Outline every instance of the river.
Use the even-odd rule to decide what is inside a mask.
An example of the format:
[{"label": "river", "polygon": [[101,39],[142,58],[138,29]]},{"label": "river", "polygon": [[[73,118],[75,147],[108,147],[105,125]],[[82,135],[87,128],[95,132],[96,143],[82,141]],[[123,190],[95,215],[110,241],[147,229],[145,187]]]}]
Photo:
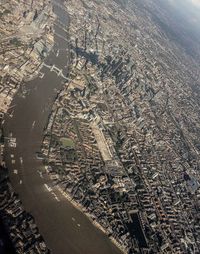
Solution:
[{"label": "river", "polygon": [[[5,118],[4,128],[4,132],[7,137],[12,133],[12,136],[16,138],[17,144],[17,148],[10,148],[6,142],[5,151],[5,160],[10,172],[10,178],[14,189],[19,195],[27,212],[30,212],[34,217],[41,233],[53,254],[119,254],[121,253],[111,242],[108,237],[95,227],[84,214],[75,208],[56,189],[54,192],[60,200],[60,203],[53,197],[52,193],[47,191],[43,184],[52,185],[51,181],[41,177],[37,170],[43,167],[42,162],[36,159],[36,154],[40,149],[41,142],[43,137],[43,131],[48,119],[53,103],[58,92],[62,86],[62,79],[45,67],[41,70],[45,74],[42,79],[38,77],[36,79],[26,83],[25,86],[28,92],[25,98],[22,96],[21,89],[15,96],[12,103],[14,111],[12,118],[7,115]],[[67,72],[66,67],[68,63],[68,46],[65,40],[55,34],[55,47],[48,57],[46,61],[49,65],[51,63],[64,70],[63,73]],[[58,16],[57,21],[67,25],[69,21],[67,15],[62,7],[62,0],[59,0],[61,6],[54,6],[54,11]],[[55,32],[67,38],[67,33],[65,32],[55,24]],[[60,49],[60,54],[56,55],[57,49]]]}]

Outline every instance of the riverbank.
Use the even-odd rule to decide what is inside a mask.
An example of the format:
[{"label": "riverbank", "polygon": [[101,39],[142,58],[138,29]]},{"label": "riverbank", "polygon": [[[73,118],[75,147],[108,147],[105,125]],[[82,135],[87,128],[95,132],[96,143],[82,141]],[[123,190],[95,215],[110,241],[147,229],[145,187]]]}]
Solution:
[{"label": "riverbank", "polygon": [[[110,233],[108,232],[96,221],[92,219],[91,214],[87,212],[85,208],[80,204],[74,200],[73,200],[71,196],[65,192],[64,192],[58,185],[57,188],[68,201],[72,203],[73,206],[81,212],[86,215],[93,225],[100,230],[105,234],[107,235]],[[119,248],[122,252],[124,254],[128,254],[126,250],[123,248],[122,247],[113,237],[109,237],[109,238],[113,244],[115,244],[117,248]]]}]

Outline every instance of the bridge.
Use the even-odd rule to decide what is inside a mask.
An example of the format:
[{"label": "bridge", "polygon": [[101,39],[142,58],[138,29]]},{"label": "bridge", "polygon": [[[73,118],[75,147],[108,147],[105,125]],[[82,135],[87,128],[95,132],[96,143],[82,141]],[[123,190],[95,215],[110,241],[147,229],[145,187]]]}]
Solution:
[{"label": "bridge", "polygon": [[62,39],[68,43],[70,43],[70,40],[69,40],[63,36],[59,34],[56,32],[53,34],[55,35]]},{"label": "bridge", "polygon": [[67,33],[69,33],[67,29],[66,31],[67,25],[63,23],[57,19],[55,22],[55,25],[62,29]]},{"label": "bridge", "polygon": [[79,86],[79,84],[74,81],[75,80],[69,78],[63,74],[63,70],[61,69],[60,69],[54,65],[49,65],[45,63],[42,63],[42,67],[44,67],[48,68],[51,72],[55,72],[57,75],[57,76],[61,77],[67,81],[69,83],[71,82],[76,85]]},{"label": "bridge", "polygon": [[43,66],[47,68],[52,72],[53,71],[54,72],[59,76],[63,78],[68,81],[69,81],[69,77],[68,79],[63,73],[63,71],[64,70],[60,69],[54,65],[49,65],[45,63],[43,63],[42,66],[43,68]]}]

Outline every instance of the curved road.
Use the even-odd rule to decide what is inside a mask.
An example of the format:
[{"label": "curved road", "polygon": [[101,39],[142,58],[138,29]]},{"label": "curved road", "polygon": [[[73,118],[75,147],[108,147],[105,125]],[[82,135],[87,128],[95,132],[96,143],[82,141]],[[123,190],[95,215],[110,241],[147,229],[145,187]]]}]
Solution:
[{"label": "curved road", "polygon": [[[33,215],[35,219],[40,231],[53,254],[119,254],[121,253],[100,230],[94,227],[87,217],[75,208],[57,191],[53,189],[54,195],[46,189],[44,184],[51,186],[52,183],[45,177],[43,178],[37,170],[43,167],[42,162],[36,159],[36,152],[40,150],[40,146],[43,136],[43,130],[47,122],[50,111],[56,96],[56,91],[62,88],[62,81],[55,72],[52,72],[44,67],[41,71],[45,74],[42,79],[38,78],[25,84],[28,92],[24,99],[20,90],[12,102],[14,108],[13,117],[6,116],[4,126],[5,137],[11,136],[16,138],[17,144],[17,148],[10,148],[6,142],[5,160],[10,171],[10,176],[12,184],[15,190],[19,195],[24,205],[25,209]],[[53,51],[47,59],[47,64],[53,63],[58,67],[66,70],[68,56],[68,46],[66,41],[67,35],[63,30],[55,25],[56,33],[62,35],[63,39],[56,35],[55,38],[56,44]],[[58,21],[67,24],[68,18],[63,8],[56,6],[54,8],[55,13],[58,14]],[[62,52],[56,56],[57,48],[62,49]]]}]

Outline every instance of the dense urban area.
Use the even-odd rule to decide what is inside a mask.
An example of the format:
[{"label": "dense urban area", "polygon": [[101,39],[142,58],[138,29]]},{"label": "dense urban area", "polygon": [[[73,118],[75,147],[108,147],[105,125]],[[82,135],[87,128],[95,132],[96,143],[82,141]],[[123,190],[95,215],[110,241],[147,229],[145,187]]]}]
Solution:
[{"label": "dense urban area", "polygon": [[[0,77],[0,109],[2,126],[6,113],[12,118],[12,100],[17,92],[26,98],[26,89],[23,89],[24,83],[38,76],[42,79],[44,74],[41,68],[47,68],[62,79],[63,85],[53,104],[44,130],[41,149],[37,154],[37,159],[42,160],[44,167],[40,169],[41,177],[52,180],[43,186],[51,193],[55,188],[69,201],[86,215],[96,227],[103,231],[123,253],[181,253],[200,253],[200,195],[199,154],[200,150],[199,93],[199,58],[194,53],[195,47],[186,50],[185,44],[180,42],[178,38],[167,23],[168,13],[158,1],[82,0],[66,0],[63,7],[70,20],[66,41],[69,45],[69,63],[67,73],[53,62],[45,60],[54,45],[53,26],[55,18],[50,1],[26,1],[21,5],[13,0],[0,5],[1,32]],[[5,139],[2,132],[1,144],[0,215],[17,253],[50,253],[39,232],[33,217],[25,211],[19,197],[14,191],[9,181],[3,155]],[[7,141],[9,147],[16,150],[16,140],[11,133]],[[56,48],[55,55],[62,54],[61,49]],[[10,154],[14,165],[15,160]],[[65,25],[60,24],[63,30]],[[55,196],[58,202],[60,197]]]}]

